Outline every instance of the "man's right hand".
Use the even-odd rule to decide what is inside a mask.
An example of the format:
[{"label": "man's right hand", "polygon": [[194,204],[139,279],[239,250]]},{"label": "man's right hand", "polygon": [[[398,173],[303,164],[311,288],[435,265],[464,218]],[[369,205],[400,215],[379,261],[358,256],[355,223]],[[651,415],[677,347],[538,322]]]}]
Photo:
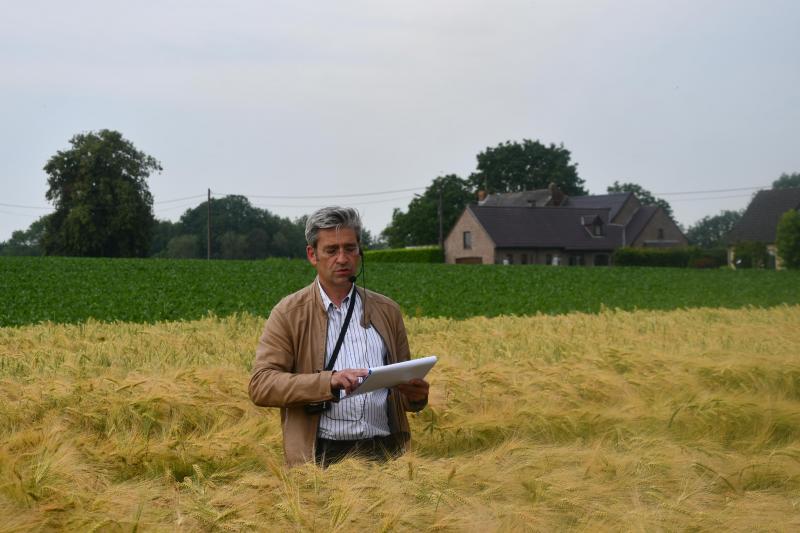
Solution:
[{"label": "man's right hand", "polygon": [[360,384],[359,378],[365,377],[370,374],[368,369],[345,369],[340,371],[334,371],[331,376],[331,381],[330,383],[332,391],[339,390],[343,390],[348,394],[352,393]]}]

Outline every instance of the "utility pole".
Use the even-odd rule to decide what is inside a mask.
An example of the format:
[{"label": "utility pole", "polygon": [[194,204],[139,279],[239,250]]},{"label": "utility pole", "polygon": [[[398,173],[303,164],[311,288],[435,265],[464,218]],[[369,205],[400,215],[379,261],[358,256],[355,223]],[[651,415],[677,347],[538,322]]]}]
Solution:
[{"label": "utility pole", "polygon": [[439,234],[438,232],[439,240],[438,238],[440,248],[443,248],[443,220],[442,189],[442,185],[440,182],[438,189],[438,212]]},{"label": "utility pole", "polygon": [[211,192],[209,187],[208,191],[207,210],[207,259],[210,260],[211,258]]}]

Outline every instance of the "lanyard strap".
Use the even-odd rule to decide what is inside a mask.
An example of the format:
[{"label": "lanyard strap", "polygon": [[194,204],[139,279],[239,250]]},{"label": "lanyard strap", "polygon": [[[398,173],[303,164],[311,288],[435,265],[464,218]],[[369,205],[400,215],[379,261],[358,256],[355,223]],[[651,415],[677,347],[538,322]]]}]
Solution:
[{"label": "lanyard strap", "polygon": [[355,300],[358,295],[357,290],[354,288],[349,307],[338,338],[329,362],[324,369],[327,371],[331,371],[335,364],[346,333],[349,325],[355,304]]}]

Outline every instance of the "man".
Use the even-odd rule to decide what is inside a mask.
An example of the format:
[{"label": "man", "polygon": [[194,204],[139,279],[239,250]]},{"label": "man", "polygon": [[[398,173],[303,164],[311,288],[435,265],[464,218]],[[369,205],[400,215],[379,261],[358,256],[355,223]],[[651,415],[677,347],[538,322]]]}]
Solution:
[{"label": "man", "polygon": [[[339,460],[350,453],[378,459],[401,454],[411,437],[405,411],[419,411],[427,404],[429,384],[421,379],[392,388],[341,399],[339,395],[352,393],[371,367],[408,360],[410,356],[405,328],[398,305],[384,296],[354,286],[361,261],[360,237],[361,222],[357,212],[352,208],[327,207],[312,214],[306,222],[307,258],[317,271],[317,277],[312,284],[284,298],[272,309],[259,341],[249,387],[250,398],[258,406],[280,407],[286,461],[290,466],[310,461],[326,465]],[[341,334],[343,339],[332,370],[325,369],[332,357]],[[352,320],[344,330],[347,312],[353,304]]]}]

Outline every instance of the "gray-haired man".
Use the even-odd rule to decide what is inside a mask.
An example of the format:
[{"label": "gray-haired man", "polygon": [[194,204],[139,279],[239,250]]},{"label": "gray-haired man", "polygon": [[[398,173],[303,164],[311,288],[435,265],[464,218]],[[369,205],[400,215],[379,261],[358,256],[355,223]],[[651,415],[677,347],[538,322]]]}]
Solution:
[{"label": "gray-haired man", "polygon": [[[360,247],[361,222],[357,212],[350,208],[328,207],[311,214],[306,225],[307,257],[318,273],[312,284],[282,299],[271,312],[258,343],[249,389],[251,400],[258,406],[280,407],[286,461],[290,465],[311,461],[330,464],[351,453],[373,458],[393,456],[404,450],[410,438],[406,411],[418,411],[427,404],[429,385],[423,380],[415,380],[407,384],[338,401],[341,391],[351,393],[371,367],[408,360],[410,356],[406,333],[399,307],[385,296],[358,288],[353,282],[361,262]],[[332,356],[341,333],[343,339],[332,370],[325,369]],[[345,331],[346,314],[352,304],[352,321]]]}]

